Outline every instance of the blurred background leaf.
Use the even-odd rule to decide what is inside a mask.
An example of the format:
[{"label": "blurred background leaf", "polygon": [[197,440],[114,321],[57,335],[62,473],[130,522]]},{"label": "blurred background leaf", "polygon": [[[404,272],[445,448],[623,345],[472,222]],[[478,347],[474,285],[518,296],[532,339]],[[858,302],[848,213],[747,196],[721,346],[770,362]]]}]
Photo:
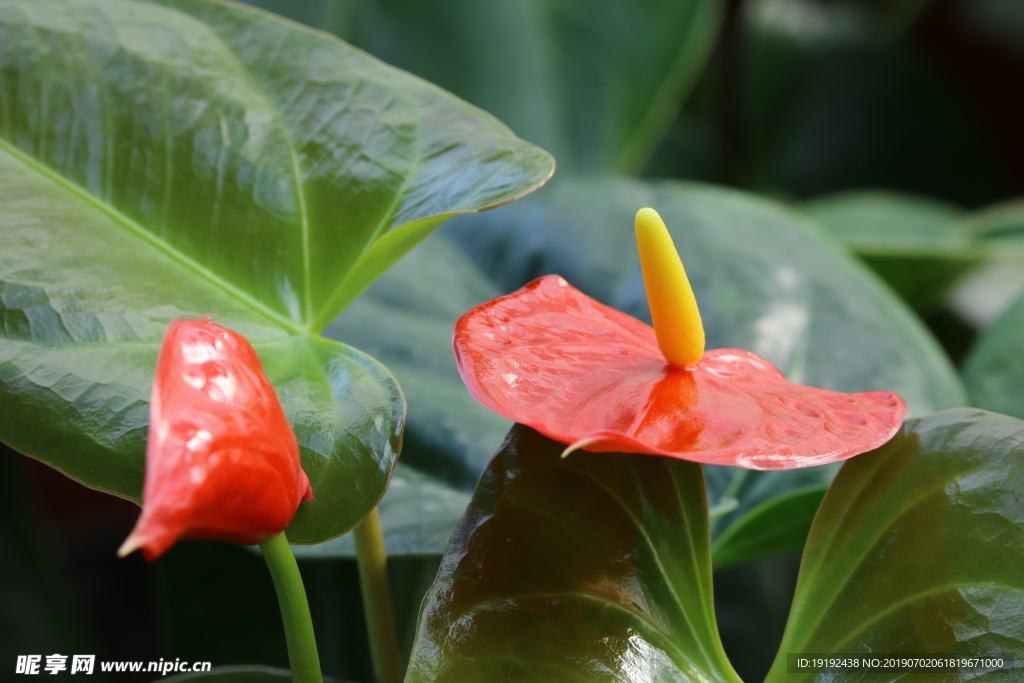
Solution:
[{"label": "blurred background leaf", "polygon": [[972,404],[985,409],[1024,418],[1024,297],[1021,297],[1009,310],[981,335],[965,364],[964,376],[970,395]]},{"label": "blurred background leaf", "polygon": [[715,42],[723,0],[544,0],[524,3],[519,0],[455,0],[439,3],[428,0],[325,0],[301,3],[261,0],[254,3],[327,29],[389,63],[415,73],[497,116],[522,138],[551,151],[563,172],[636,172],[643,167],[685,95],[699,75]]},{"label": "blurred background leaf", "polygon": [[774,498],[754,507],[736,521],[717,538],[713,546],[713,562],[716,569],[722,569],[737,564],[802,548],[807,537],[813,518],[828,487],[819,485],[797,489]]}]

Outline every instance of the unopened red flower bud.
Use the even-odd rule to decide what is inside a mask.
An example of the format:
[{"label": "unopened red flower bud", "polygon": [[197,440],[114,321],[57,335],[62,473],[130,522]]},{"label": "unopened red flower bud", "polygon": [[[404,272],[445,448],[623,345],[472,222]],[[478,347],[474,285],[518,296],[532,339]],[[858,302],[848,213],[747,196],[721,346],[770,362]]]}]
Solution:
[{"label": "unopened red flower bud", "polygon": [[206,320],[174,320],[167,329],[157,363],[151,401],[142,515],[118,553],[123,556],[141,547],[146,560],[155,560],[179,539],[215,539],[244,544],[256,544],[283,530],[292,520],[301,501],[313,499],[312,489],[301,465],[296,438],[254,349],[243,336]]}]

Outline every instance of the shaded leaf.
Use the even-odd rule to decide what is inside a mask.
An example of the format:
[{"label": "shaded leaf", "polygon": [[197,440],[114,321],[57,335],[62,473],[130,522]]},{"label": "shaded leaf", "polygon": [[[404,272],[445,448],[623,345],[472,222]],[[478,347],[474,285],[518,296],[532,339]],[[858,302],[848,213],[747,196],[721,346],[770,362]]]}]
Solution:
[{"label": "shaded leaf", "polygon": [[[478,404],[465,388],[455,364],[451,343],[454,322],[469,308],[501,294],[494,284],[442,235],[436,235],[419,246],[376,283],[323,332],[331,338],[342,339],[384,359],[398,378],[411,407],[402,456],[380,508],[388,555],[442,554],[479,476],[508,431],[512,423]],[[355,556],[354,543],[349,535],[323,545],[296,549],[301,556]]]},{"label": "shaded leaf", "polygon": [[[1005,416],[968,409],[941,412],[909,423],[904,432],[883,448],[846,462],[822,503],[807,542],[792,611],[779,654],[767,681],[822,680],[820,675],[787,673],[787,653],[1006,653],[1024,656],[1024,628],[1019,609],[1024,597],[1024,503],[1019,494],[1024,487],[1024,422]],[[842,681],[903,681],[905,671],[846,673]],[[1005,673],[992,679],[1010,681],[1013,675]]]},{"label": "shaded leaf", "polygon": [[253,342],[294,426],[317,499],[302,506],[288,533],[293,542],[319,542],[352,528],[378,500],[386,486],[400,442],[404,403],[395,381],[379,363],[352,348],[312,336],[370,281],[448,214],[485,209],[511,200],[543,183],[553,169],[549,155],[517,139],[496,120],[431,86],[374,60],[334,39],[238,6],[194,0],[157,4],[116,0],[3,0],[0,4],[0,66],[4,73],[4,97],[0,98],[0,197],[4,250],[0,264],[0,398],[0,439],[87,484],[137,501],[141,484],[149,389],[159,341],[170,319],[208,314]]},{"label": "shaded leaf", "polygon": [[1002,244],[1003,240],[1020,250],[1024,250],[1024,203],[1024,199],[1015,199],[987,206],[968,215],[964,220],[963,229],[976,237]]},{"label": "shaded leaf", "polygon": [[546,681],[738,681],[722,651],[715,624],[711,593],[710,543],[702,476],[698,465],[669,458],[581,452],[560,459],[564,446],[524,427],[516,426],[480,481],[422,609],[407,681],[515,680]]},{"label": "shaded leaf", "polygon": [[783,493],[755,507],[738,519],[716,539],[713,545],[713,563],[716,570],[757,558],[802,548],[821,500],[828,488],[824,486],[814,486]]}]

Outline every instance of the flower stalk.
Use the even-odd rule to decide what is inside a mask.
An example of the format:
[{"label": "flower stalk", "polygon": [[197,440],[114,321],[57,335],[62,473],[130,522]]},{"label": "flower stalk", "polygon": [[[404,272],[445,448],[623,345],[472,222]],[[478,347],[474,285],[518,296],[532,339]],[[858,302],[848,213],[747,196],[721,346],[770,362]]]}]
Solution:
[{"label": "flower stalk", "polygon": [[387,560],[379,513],[376,506],[354,530],[354,538],[357,554],[357,562],[364,610],[370,644],[373,669],[377,683],[402,683],[402,667],[393,612],[387,568]]},{"label": "flower stalk", "polygon": [[293,683],[323,683],[313,627],[307,598],[296,560],[283,530],[259,544],[272,577],[281,610]]}]

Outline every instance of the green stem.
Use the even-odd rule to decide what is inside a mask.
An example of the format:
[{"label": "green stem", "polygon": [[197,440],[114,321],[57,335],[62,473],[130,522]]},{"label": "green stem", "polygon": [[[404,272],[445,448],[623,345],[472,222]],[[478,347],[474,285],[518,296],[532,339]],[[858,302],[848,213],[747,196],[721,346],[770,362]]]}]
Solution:
[{"label": "green stem", "polygon": [[283,531],[259,544],[274,583],[282,615],[293,683],[323,683],[315,638],[307,599],[296,560]]},{"label": "green stem", "polygon": [[387,570],[387,560],[378,509],[374,508],[354,530],[354,536],[363,603],[369,637],[374,672],[377,683],[402,683],[402,666],[394,620]]},{"label": "green stem", "polygon": [[718,502],[714,505],[709,507],[709,516],[712,532],[716,530],[722,517],[740,506],[737,496],[741,487],[750,471],[749,469],[737,467],[726,488],[720,496]]},{"label": "green stem", "polygon": [[749,469],[737,467],[729,483],[723,492],[721,498],[735,498],[748,475],[750,471]]}]

